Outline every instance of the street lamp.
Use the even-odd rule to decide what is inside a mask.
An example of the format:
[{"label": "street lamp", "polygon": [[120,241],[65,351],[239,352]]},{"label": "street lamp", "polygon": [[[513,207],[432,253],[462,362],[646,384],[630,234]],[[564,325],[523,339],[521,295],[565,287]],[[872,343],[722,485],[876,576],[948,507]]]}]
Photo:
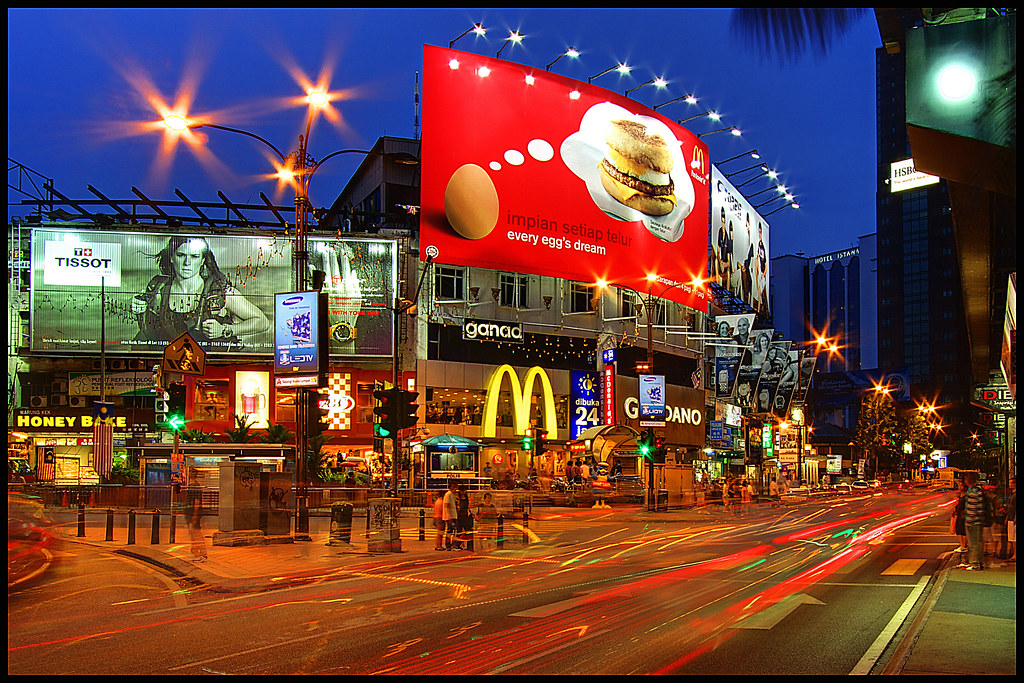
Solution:
[{"label": "street lamp", "polygon": [[[329,103],[329,94],[314,89],[307,94],[308,108],[304,135],[299,136],[298,150],[286,154],[260,135],[238,128],[189,119],[179,114],[172,114],[165,117],[163,122],[171,131],[182,132],[190,129],[211,128],[243,135],[258,141],[274,152],[281,163],[277,177],[290,181],[294,190],[295,230],[293,254],[294,285],[298,291],[304,291],[308,285],[308,218],[312,206],[309,201],[309,185],[314,174],[327,160],[345,153],[374,154],[368,151],[351,149],[337,150],[316,161],[306,152],[312,123],[317,109]],[[308,445],[307,422],[309,418],[308,388],[302,387],[296,391],[296,477],[298,485],[296,500],[298,511],[296,518],[296,534],[308,535],[308,485],[305,459]],[[395,371],[397,375],[397,354],[395,360]],[[396,324],[398,312],[396,305]]]},{"label": "street lamp", "polygon": [[580,53],[575,47],[569,47],[560,54],[550,63],[546,65],[545,70],[549,71],[553,65],[557,62],[563,57],[569,57],[574,59],[579,57]]},{"label": "street lamp", "polygon": [[653,84],[656,88],[663,88],[667,87],[668,81],[661,77],[656,77],[638,85],[626,90],[624,93],[625,97],[629,95],[633,92],[645,86]]},{"label": "street lamp", "polygon": [[588,78],[588,83],[592,83],[593,80],[612,71],[618,71],[620,75],[628,75],[633,68],[623,63],[619,63],[614,66],[608,68]]},{"label": "street lamp", "polygon": [[702,139],[707,136],[717,133],[724,132],[730,132],[733,136],[738,137],[742,135],[741,130],[734,126],[726,127],[698,134],[697,138]]},{"label": "street lamp", "polygon": [[681,100],[685,100],[689,104],[695,104],[698,102],[698,98],[694,94],[690,93],[690,94],[683,95],[653,106],[652,108],[655,112],[660,108]]},{"label": "street lamp", "polygon": [[[682,285],[700,286],[701,282],[697,279],[688,283],[676,282],[666,287],[657,295],[653,295],[652,288],[654,283],[659,281],[659,277],[652,273],[647,275],[648,289],[646,300],[639,291],[627,285],[601,280],[595,283],[598,288],[602,289],[612,286],[628,290],[634,293],[645,313],[647,324],[646,366],[644,374],[654,374],[653,339],[653,321],[655,313],[654,302],[655,296],[662,298],[669,291]],[[654,465],[653,460],[648,460],[649,471],[647,507],[652,509],[654,482]],[[653,439],[653,426],[650,430]]]}]

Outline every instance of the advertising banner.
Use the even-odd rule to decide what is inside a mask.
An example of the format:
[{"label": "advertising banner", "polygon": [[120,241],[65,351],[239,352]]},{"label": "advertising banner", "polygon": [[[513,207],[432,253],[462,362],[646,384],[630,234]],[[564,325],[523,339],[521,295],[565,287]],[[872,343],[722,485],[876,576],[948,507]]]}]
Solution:
[{"label": "advertising banner", "polygon": [[770,342],[765,361],[763,364],[755,395],[756,401],[753,412],[760,413],[767,413],[772,411],[774,398],[780,382],[788,364],[791,341],[784,340]]},{"label": "advertising banner", "polygon": [[600,410],[601,406],[601,382],[598,373],[571,370],[570,405],[571,416],[569,427],[569,436],[570,440],[576,439],[583,431],[601,424]]},{"label": "advertising banner", "polygon": [[316,291],[280,293],[275,295],[275,360],[274,369],[275,375],[305,374],[316,375],[321,371],[321,352],[320,343],[323,337],[321,328],[326,322],[320,319],[322,311],[320,293]]},{"label": "advertising banner", "polygon": [[655,274],[666,298],[704,311],[707,305],[706,293],[687,284],[705,274],[707,248],[708,148],[695,135],[633,100],[598,87],[511,62],[432,46],[424,46],[421,253],[440,263],[475,266],[591,282],[601,280],[643,291],[649,288],[648,274]]},{"label": "advertising banner", "polygon": [[719,169],[713,166],[711,170],[711,259],[708,267],[709,277],[757,311],[770,318],[769,295],[770,273],[769,226],[742,194],[733,186]]},{"label": "advertising banner", "polygon": [[640,418],[662,419],[665,414],[665,375],[640,374],[638,378],[639,386]]},{"label": "advertising banner", "polygon": [[[292,242],[286,239],[240,235],[201,235],[125,232],[79,228],[35,228],[32,234],[31,349],[38,352],[98,353],[102,328],[108,354],[161,354],[169,343],[188,332],[207,354],[273,355],[274,351],[274,293],[293,290]],[[397,263],[394,242],[383,240],[322,239],[310,239],[310,268],[327,272],[324,290],[329,296],[329,321],[332,331],[331,354],[390,356],[392,343],[391,318],[387,308],[393,300]]]}]

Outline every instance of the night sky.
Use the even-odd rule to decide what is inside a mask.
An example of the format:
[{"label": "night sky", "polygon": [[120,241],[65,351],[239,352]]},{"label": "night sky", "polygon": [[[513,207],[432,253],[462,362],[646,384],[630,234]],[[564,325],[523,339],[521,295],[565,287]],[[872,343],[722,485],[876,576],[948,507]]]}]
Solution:
[{"label": "night sky", "polygon": [[[305,122],[304,83],[326,82],[332,95],[330,115],[316,120],[309,150],[318,159],[340,148],[368,149],[380,135],[412,137],[422,131],[414,96],[418,79],[422,93],[422,44],[446,45],[478,21],[488,29],[486,37],[466,35],[454,48],[494,57],[512,29],[524,35],[523,42],[506,46],[500,57],[543,69],[570,45],[582,51],[578,59],[561,58],[551,71],[584,81],[621,61],[635,67],[630,75],[606,74],[593,83],[619,93],[660,75],[670,82],[664,91],[646,85],[630,96],[649,107],[692,92],[701,99],[697,106],[678,101],[657,111],[674,121],[714,108],[723,115],[720,124],[696,120],[686,124],[695,134],[733,125],[744,131],[740,139],[721,132],[707,137],[713,163],[756,148],[802,205],[770,215],[772,256],[799,252],[814,255],[847,248],[875,229],[874,50],[881,45],[873,13],[867,12],[823,59],[811,54],[787,63],[765,55],[730,29],[729,9],[554,10],[456,9],[298,10],[8,10],[8,156],[53,181],[57,190],[71,198],[94,198],[87,185],[114,199],[131,199],[133,185],[153,199],[173,200],[176,188],[195,201],[217,201],[218,189],[236,203],[259,203],[259,192],[288,205],[291,196],[277,187],[265,148],[241,136],[209,130],[207,144],[196,153],[185,144],[166,145],[157,113],[172,109],[259,134],[287,153],[296,147]],[[311,198],[315,206],[329,205],[359,162],[355,154],[329,160],[313,180]],[[742,188],[748,194],[770,186],[759,180]],[[25,207],[13,206],[8,216],[29,214]],[[738,170],[749,165],[730,161],[723,169]],[[9,203],[22,198],[8,190]]]}]

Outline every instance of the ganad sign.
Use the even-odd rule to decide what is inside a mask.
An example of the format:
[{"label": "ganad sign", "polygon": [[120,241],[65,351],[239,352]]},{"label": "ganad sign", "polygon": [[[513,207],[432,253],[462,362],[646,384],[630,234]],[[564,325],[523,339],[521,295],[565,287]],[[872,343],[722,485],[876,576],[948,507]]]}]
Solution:
[{"label": "ganad sign", "polygon": [[521,343],[525,340],[522,323],[495,322],[470,320],[463,323],[463,338],[467,340],[505,342]]}]

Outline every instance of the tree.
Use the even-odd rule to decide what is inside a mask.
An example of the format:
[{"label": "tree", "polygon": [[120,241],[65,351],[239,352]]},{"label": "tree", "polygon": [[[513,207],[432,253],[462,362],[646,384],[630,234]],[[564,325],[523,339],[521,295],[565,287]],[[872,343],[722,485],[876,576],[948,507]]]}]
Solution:
[{"label": "tree", "polygon": [[874,471],[876,475],[880,471],[891,471],[902,457],[902,440],[900,436],[903,431],[897,418],[895,401],[888,394],[877,392],[865,392],[861,402],[854,444],[874,462]]},{"label": "tree", "polygon": [[745,42],[752,42],[765,55],[774,55],[782,63],[797,61],[806,52],[815,52],[819,58],[825,56],[833,44],[846,33],[870,10],[865,8],[767,8],[754,7],[732,9],[730,23],[732,32]]}]

